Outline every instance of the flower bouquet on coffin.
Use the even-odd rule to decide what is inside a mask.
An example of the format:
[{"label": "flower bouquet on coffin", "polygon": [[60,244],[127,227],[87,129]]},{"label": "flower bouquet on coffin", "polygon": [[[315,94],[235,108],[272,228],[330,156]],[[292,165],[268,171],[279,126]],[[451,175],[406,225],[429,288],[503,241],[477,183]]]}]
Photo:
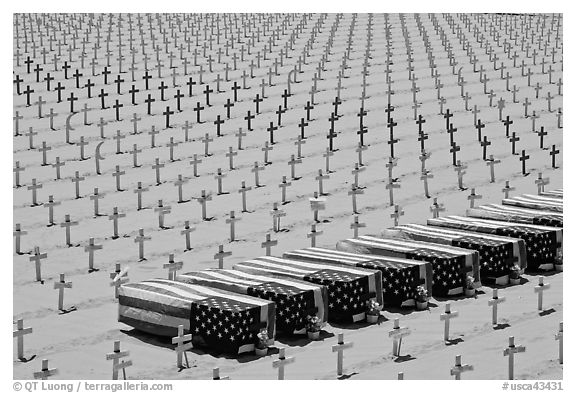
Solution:
[{"label": "flower bouquet on coffin", "polygon": [[476,295],[476,291],[475,286],[474,277],[470,276],[467,276],[466,278],[465,295],[468,296],[474,296]]},{"label": "flower bouquet on coffin", "polygon": [[319,338],[320,332],[323,326],[324,326],[324,322],[317,316],[314,316],[310,315],[307,317],[306,328],[307,334],[309,339],[314,340],[318,340]]},{"label": "flower bouquet on coffin", "polygon": [[267,329],[261,329],[259,333],[257,334],[256,339],[255,348],[255,352],[257,356],[263,356],[267,355],[269,346],[268,344],[269,342],[269,338]]},{"label": "flower bouquet on coffin", "polygon": [[510,269],[509,276],[510,284],[512,285],[516,285],[520,284],[521,280],[521,275],[522,271],[519,265],[517,264],[513,264]]},{"label": "flower bouquet on coffin", "polygon": [[382,305],[377,302],[373,299],[371,299],[367,301],[367,309],[366,314],[367,322],[371,324],[377,323],[380,315],[380,311],[382,310]]},{"label": "flower bouquet on coffin", "polygon": [[424,285],[420,285],[416,287],[416,298],[415,296],[417,310],[424,310],[428,308],[428,305],[429,293],[425,286]]}]

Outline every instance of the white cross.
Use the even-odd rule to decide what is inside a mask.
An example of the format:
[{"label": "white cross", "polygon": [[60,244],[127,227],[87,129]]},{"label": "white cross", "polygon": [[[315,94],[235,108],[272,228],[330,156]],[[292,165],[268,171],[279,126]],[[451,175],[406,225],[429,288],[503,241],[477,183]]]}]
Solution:
[{"label": "white cross", "polygon": [[544,284],[544,278],[543,276],[539,276],[539,280],[538,285],[534,288],[534,292],[539,294],[538,295],[538,311],[542,311],[543,307],[543,292],[548,289],[550,288],[550,283],[548,283]]},{"label": "white cross", "polygon": [[62,272],[60,275],[60,281],[54,283],[54,289],[58,289],[59,291],[58,310],[63,311],[65,311],[63,306],[64,300],[64,290],[67,288],[72,288],[72,282],[66,282],[65,280],[65,276]]},{"label": "white cross", "polygon": [[218,253],[215,254],[214,257],[215,260],[218,260],[219,265],[218,266],[219,269],[223,269],[224,258],[229,256],[232,255],[232,252],[228,251],[225,252],[223,248],[223,245],[219,245],[219,249]]},{"label": "white cross", "polygon": [[120,351],[120,341],[114,341],[114,349],[112,353],[106,354],[106,360],[113,360],[112,375],[112,380],[118,380],[118,371],[122,369],[124,378],[126,381],[126,375],[125,368],[132,365],[132,361],[130,360],[119,362],[120,359],[124,357],[129,356],[129,351]]},{"label": "white cross", "polygon": [[280,348],[279,351],[279,357],[278,359],[273,361],[272,364],[273,368],[278,368],[278,380],[284,380],[284,370],[285,366],[289,364],[294,363],[295,359],[294,357],[285,357],[285,348]]},{"label": "white cross", "polygon": [[344,340],[344,334],[339,332],[338,337],[338,342],[337,344],[332,346],[332,352],[337,352],[337,375],[340,375],[339,376],[343,374],[343,351],[354,346],[352,342],[345,343]]},{"label": "white cross", "polygon": [[271,236],[270,233],[267,233],[266,236],[266,241],[262,243],[261,244],[261,248],[265,248],[266,250],[266,256],[270,256],[271,254],[271,249],[272,247],[277,245],[279,241],[275,240],[271,240]]},{"label": "white cross", "polygon": [[488,301],[488,305],[493,307],[492,308],[492,324],[494,327],[497,326],[497,311],[498,305],[499,303],[503,303],[505,301],[505,297],[498,297],[498,290],[499,289],[495,288],[493,290],[493,294],[492,299]]},{"label": "white cross", "polygon": [[182,359],[183,354],[186,361],[187,368],[190,368],[187,356],[186,351],[193,348],[192,341],[191,343],[192,338],[192,334],[184,334],[184,326],[179,324],[178,329],[178,335],[172,338],[172,344],[177,344],[175,349],[177,354],[177,368],[183,368]]},{"label": "white cross", "polygon": [[475,368],[471,365],[467,364],[462,364],[461,359],[461,355],[456,355],[454,368],[453,366],[452,369],[451,367],[450,374],[455,376],[455,380],[460,380],[461,378],[461,374],[467,371],[471,371]]},{"label": "white cross", "polygon": [[117,300],[118,296],[118,290],[121,285],[128,282],[129,278],[127,277],[127,273],[129,269],[129,267],[125,267],[124,269],[120,270],[120,264],[117,263],[116,266],[115,272],[110,273],[110,277],[113,281],[109,285],[115,287],[115,297]]},{"label": "white cross", "polygon": [[406,327],[400,327],[399,318],[395,318],[393,329],[389,331],[389,337],[393,339],[393,345],[392,354],[395,356],[400,356],[400,350],[403,337],[408,335],[412,332]]},{"label": "white cross", "polygon": [[42,363],[42,367],[41,371],[33,373],[34,379],[48,380],[48,377],[53,376],[58,374],[58,370],[56,368],[50,369],[49,370],[48,364],[48,360],[43,358]]},{"label": "white cross", "polygon": [[175,280],[176,278],[176,273],[177,271],[182,269],[183,267],[183,263],[182,261],[176,262],[174,260],[174,254],[169,254],[169,262],[165,264],[163,264],[163,268],[168,270],[168,279],[171,280]]},{"label": "white cross", "polygon": [[444,313],[440,315],[440,320],[445,322],[444,333],[444,341],[447,342],[449,341],[449,339],[450,319],[458,317],[458,311],[451,311],[451,304],[449,301],[445,306],[445,311]]},{"label": "white cross", "polygon": [[24,328],[23,323],[23,319],[18,319],[16,325],[16,330],[13,331],[13,338],[16,337],[17,339],[17,353],[18,359],[24,359],[24,335],[31,334],[34,330],[30,327]]},{"label": "white cross", "polygon": [[220,371],[219,367],[215,367],[214,369],[213,367],[213,380],[228,380],[231,379],[227,376],[220,376]]},{"label": "white cross", "polygon": [[523,346],[515,346],[514,341],[514,336],[510,336],[509,339],[509,347],[503,351],[503,355],[505,356],[509,356],[509,361],[508,376],[510,380],[514,380],[514,354],[517,353],[521,353],[525,352],[526,348]]}]

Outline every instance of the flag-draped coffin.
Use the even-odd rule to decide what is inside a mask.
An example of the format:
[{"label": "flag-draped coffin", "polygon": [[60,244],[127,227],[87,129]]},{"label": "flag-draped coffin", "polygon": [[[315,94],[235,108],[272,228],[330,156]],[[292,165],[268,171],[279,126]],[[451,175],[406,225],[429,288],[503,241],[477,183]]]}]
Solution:
[{"label": "flag-draped coffin", "polygon": [[238,263],[233,266],[234,269],[253,274],[295,278],[326,286],[328,294],[328,321],[349,322],[356,322],[365,319],[368,300],[373,298],[382,305],[382,277],[379,271],[357,268],[298,261],[275,257],[262,257]]},{"label": "flag-draped coffin", "polygon": [[428,220],[428,225],[439,226],[483,233],[486,233],[515,238],[519,238],[525,241],[527,253],[527,269],[532,271],[539,270],[551,270],[556,259],[562,256],[562,238],[563,232],[561,228],[557,228],[544,226],[519,223],[514,223],[495,220],[487,220],[478,218],[457,216],[450,216]]},{"label": "flag-draped coffin", "polygon": [[387,256],[426,261],[432,264],[433,274],[433,289],[432,293],[436,296],[445,296],[461,294],[466,283],[466,275],[474,277],[476,285],[480,286],[480,278],[477,252],[472,250],[430,243],[414,241],[408,239],[384,238],[370,235],[341,241],[336,244],[338,250],[377,255]]},{"label": "flag-draped coffin", "polygon": [[508,205],[528,208],[541,210],[558,212],[563,213],[563,200],[559,198],[555,197],[551,197],[539,195],[534,195],[524,194],[524,195],[503,199],[502,202],[504,205]]},{"label": "flag-draped coffin", "polygon": [[432,290],[432,265],[424,261],[409,260],[393,257],[388,257],[363,254],[357,254],[322,248],[316,248],[312,247],[283,253],[284,258],[327,264],[359,267],[369,269],[379,270],[382,274],[382,285],[384,305],[393,307],[404,306],[413,306],[415,302],[416,289],[417,285],[424,285],[431,294]]},{"label": "flag-draped coffin", "polygon": [[513,222],[532,224],[537,225],[550,226],[562,228],[563,226],[563,213],[559,213],[548,210],[542,210],[518,207],[507,205],[488,204],[490,205],[483,205],[476,208],[467,210],[467,216],[479,218],[490,219]]},{"label": "flag-draped coffin", "polygon": [[257,340],[257,333],[262,329],[267,329],[268,335],[272,340],[275,336],[275,306],[274,302],[218,289],[163,279],[155,279],[122,285],[119,289],[119,313],[118,320],[139,330],[152,334],[172,337],[178,335],[178,326],[183,324],[185,332],[193,334],[193,344],[206,346],[217,351],[237,354],[252,351]]},{"label": "flag-draped coffin", "polygon": [[306,334],[305,326],[308,315],[319,317],[323,322],[327,322],[328,306],[328,298],[325,286],[294,279],[249,274],[241,271],[235,270],[207,269],[209,270],[190,272],[176,276],[177,281],[216,288],[274,301],[276,305],[276,327],[277,331],[293,334]]},{"label": "flag-draped coffin", "polygon": [[480,275],[483,283],[507,284],[511,264],[518,263],[523,269],[526,265],[526,247],[523,240],[506,237],[432,226],[413,224],[408,224],[395,227],[386,231],[389,233],[398,232],[398,236],[415,240],[448,245],[477,251],[479,255]]}]

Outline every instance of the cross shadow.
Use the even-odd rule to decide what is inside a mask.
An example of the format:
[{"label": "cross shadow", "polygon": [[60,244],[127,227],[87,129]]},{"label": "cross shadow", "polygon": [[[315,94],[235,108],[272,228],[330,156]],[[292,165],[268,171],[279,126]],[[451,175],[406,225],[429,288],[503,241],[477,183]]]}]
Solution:
[{"label": "cross shadow", "polygon": [[511,326],[507,323],[501,323],[493,326],[493,329],[496,330],[502,330]]},{"label": "cross shadow", "polygon": [[545,316],[553,313],[557,311],[553,308],[545,310],[544,310],[540,312],[539,313],[540,316]]},{"label": "cross shadow", "polygon": [[446,341],[445,340],[445,345],[448,346],[457,345],[459,343],[465,341],[461,338],[458,338],[454,339],[450,339]]},{"label": "cross shadow", "polygon": [[204,219],[202,220],[204,221],[211,221],[215,219],[215,217],[208,217]]},{"label": "cross shadow", "polygon": [[408,361],[415,360],[416,358],[409,354],[405,355],[403,355],[397,356],[394,360],[395,363],[402,363]]},{"label": "cross shadow", "polygon": [[94,272],[98,272],[100,270],[96,268],[92,268],[88,270],[88,272],[89,274]]},{"label": "cross shadow", "polygon": [[77,308],[74,306],[72,306],[67,309],[61,310],[59,310],[59,315],[64,315],[74,311],[77,311]]},{"label": "cross shadow", "polygon": [[344,374],[336,378],[339,380],[345,380],[351,378],[353,376],[359,374],[356,372],[355,372],[348,374]]},{"label": "cross shadow", "polygon": [[[411,314],[416,311],[420,311],[416,309],[417,308],[400,307],[395,306],[393,307],[388,307],[384,306],[384,310],[388,311],[388,312],[396,314],[407,315]],[[421,311],[425,311],[426,310],[421,310]]]},{"label": "cross shadow", "polygon": [[31,361],[36,358],[37,355],[32,355],[32,356],[28,358],[24,357],[18,358],[19,361],[23,363],[26,363]]}]

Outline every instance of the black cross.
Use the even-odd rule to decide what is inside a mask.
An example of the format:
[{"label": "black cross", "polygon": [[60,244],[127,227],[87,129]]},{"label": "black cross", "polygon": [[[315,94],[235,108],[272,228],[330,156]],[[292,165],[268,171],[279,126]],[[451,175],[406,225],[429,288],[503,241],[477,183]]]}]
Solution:
[{"label": "black cross", "polygon": [[525,166],[526,162],[530,157],[530,156],[525,154],[525,150],[522,150],[522,153],[520,158],[519,159],[522,163],[522,173],[525,177],[527,175]]},{"label": "black cross", "polygon": [[[334,130],[330,130],[330,131],[327,136],[327,137],[329,140],[329,149],[330,151],[334,151],[333,146],[333,138],[337,137],[337,134],[332,131]],[[333,112],[332,115],[333,117]]]},{"label": "black cross", "polygon": [[40,81],[40,71],[43,71],[43,68],[37,63],[35,68],[34,70],[36,74],[36,82],[39,83]]},{"label": "black cross", "polygon": [[119,109],[124,106],[123,104],[119,103],[119,100],[115,100],[115,104],[112,106],[115,110],[116,117],[116,121],[120,121],[120,114]]},{"label": "black cross", "polygon": [[428,138],[428,134],[424,133],[425,132],[420,132],[419,134],[418,141],[420,142],[421,146],[421,151],[424,151],[425,149],[425,140],[429,139]]},{"label": "black cross", "polygon": [[258,114],[260,113],[259,109],[260,109],[259,103],[263,101],[259,94],[256,94],[256,98],[252,101],[256,103],[256,113]]},{"label": "black cross", "polygon": [[506,137],[509,137],[509,126],[514,123],[512,120],[510,120],[509,116],[506,116],[506,120],[503,121],[504,124],[506,128]]},{"label": "black cross", "polygon": [[[55,78],[50,75],[52,74],[48,73],[47,72],[47,76],[43,79],[47,82],[47,90],[50,91],[51,85],[51,80],[52,82]],[[19,92],[18,94],[20,94]]]},{"label": "black cross", "polygon": [[148,93],[147,98],[145,101],[147,105],[147,114],[150,115],[151,115],[151,104],[156,101],[155,99],[151,97],[151,94],[149,94]]},{"label": "black cross", "polygon": [[274,131],[278,129],[278,127],[274,126],[274,123],[272,122],[270,122],[270,124],[269,128],[267,128],[268,133],[269,131],[270,140],[270,144],[275,144],[274,139]]},{"label": "black cross", "polygon": [[481,141],[480,143],[483,149],[483,160],[486,160],[487,150],[487,146],[491,145],[491,142],[487,140],[487,136],[484,135],[482,143]]},{"label": "black cross", "polygon": [[27,56],[27,60],[24,62],[27,66],[27,73],[30,74],[31,70],[30,71],[30,66],[33,62],[34,61],[30,59],[30,56]]},{"label": "black cross", "polygon": [[170,125],[169,121],[170,119],[170,115],[172,115],[176,112],[172,111],[171,111],[169,106],[167,106],[165,112],[164,110],[163,115],[165,115],[166,119],[166,128],[171,128]]},{"label": "black cross", "polygon": [[[19,77],[21,76],[17,75],[16,74],[16,78],[12,82],[16,84],[17,92],[18,95],[21,95],[20,86],[21,88],[21,82],[25,81]],[[49,83],[48,81],[48,86],[47,90],[51,90],[49,88]],[[54,79],[53,77],[52,80]]]},{"label": "black cross", "polygon": [[281,105],[279,105],[278,109],[275,113],[278,115],[278,126],[281,126],[281,120],[282,114],[286,112],[286,109],[283,109]]},{"label": "black cross", "polygon": [[418,120],[416,122],[419,128],[419,133],[422,133],[422,124],[426,122],[426,121],[420,113],[418,116]]},{"label": "black cross", "polygon": [[141,90],[135,88],[135,85],[132,85],[130,90],[129,91],[130,95],[131,93],[131,101],[132,105],[137,105],[137,103],[135,101],[135,94]]},{"label": "black cross", "polygon": [[343,102],[338,98],[340,97],[336,97],[333,102],[335,116],[338,117],[338,106]]},{"label": "black cross", "polygon": [[120,78],[120,74],[119,73],[114,82],[116,82],[116,94],[120,94],[120,84],[125,81],[123,80],[125,79]]},{"label": "black cross", "polygon": [[189,82],[188,80],[187,85],[189,89],[189,97],[192,97],[193,93],[193,86],[196,85],[196,82],[194,82],[192,77],[189,77]]},{"label": "black cross", "polygon": [[78,71],[80,70],[76,69],[75,73],[73,75],[75,78],[76,84],[76,88],[79,89],[80,87],[80,77],[84,75]]},{"label": "black cross", "polygon": [[242,87],[238,86],[238,85],[236,81],[235,80],[233,87],[231,89],[233,90],[234,94],[234,102],[236,102],[238,101],[237,96],[237,90],[238,90]]},{"label": "black cross", "polygon": [[287,102],[289,96],[290,98],[291,94],[288,93],[287,89],[284,89],[284,91],[282,95],[284,107],[285,111],[287,108]]},{"label": "black cross", "polygon": [[334,123],[336,119],[337,121],[337,117],[336,117],[334,112],[332,112],[331,115],[328,119],[331,125],[330,126],[330,134],[334,133]]},{"label": "black cross", "polygon": [[159,85],[157,89],[161,91],[161,101],[165,101],[164,95],[164,91],[169,87],[165,85],[164,81],[161,81],[160,87]]},{"label": "black cross", "polygon": [[77,101],[78,99],[79,98],[75,97],[73,91],[72,93],[71,91],[69,99],[68,97],[67,100],[68,101],[70,102],[70,112],[73,113],[74,113],[74,101]]},{"label": "black cross", "polygon": [[515,150],[516,144],[516,142],[520,140],[520,138],[516,136],[516,132],[513,132],[512,135],[512,137],[510,137],[510,141],[512,144],[512,154],[515,155],[517,154]]},{"label": "black cross", "polygon": [[217,120],[214,121],[214,123],[216,126],[217,132],[217,136],[219,137],[223,136],[221,134],[221,126],[224,122],[224,120],[221,120],[221,116],[219,115],[217,115]]},{"label": "black cross", "polygon": [[211,106],[210,103],[209,98],[209,94],[213,92],[213,88],[212,90],[207,84],[204,90],[204,93],[206,97],[206,106]]},{"label": "black cross", "polygon": [[197,101],[196,104],[196,108],[194,108],[194,112],[196,112],[196,122],[198,123],[202,123],[200,120],[200,114],[204,108],[205,107],[201,106],[199,101]]},{"label": "black cross", "polygon": [[307,121],[310,121],[310,113],[311,109],[314,109],[314,105],[311,105],[310,101],[307,101],[307,103],[305,107],[303,108],[306,110],[307,116],[306,115]]},{"label": "black cross", "polygon": [[[71,67],[70,64],[69,66],[66,60],[63,67],[62,65],[63,70],[64,68],[65,77],[66,81],[68,78],[68,69],[72,68]],[[29,70],[28,68],[28,72],[29,74]]]},{"label": "black cross", "polygon": [[451,146],[450,153],[452,153],[453,163],[454,166],[458,165],[457,164],[457,152],[460,151],[460,147],[455,143],[452,143]]},{"label": "black cross", "polygon": [[66,90],[66,89],[59,81],[58,84],[54,89],[57,93],[58,91],[58,103],[62,102],[62,90]]},{"label": "black cross", "polygon": [[444,117],[446,120],[446,129],[448,130],[450,123],[450,118],[454,116],[455,115],[451,114],[449,109],[447,109],[445,114]]},{"label": "black cross", "polygon": [[181,93],[180,89],[178,89],[176,95],[175,93],[174,98],[176,98],[177,102],[177,109],[180,113],[182,111],[181,108],[181,98],[185,97],[185,95]]},{"label": "black cross", "polygon": [[452,123],[450,123],[450,127],[447,130],[447,131],[450,135],[450,144],[451,146],[454,142],[453,135],[457,130],[457,128],[454,128]]},{"label": "black cross", "polygon": [[[234,105],[228,97],[227,100],[226,104],[224,104],[225,109],[226,107],[227,114],[227,118],[230,119],[230,110]],[[258,109],[258,104],[257,106],[257,111]]]},{"label": "black cross", "polygon": [[553,143],[552,148],[552,149],[549,154],[552,158],[552,168],[557,168],[556,165],[556,158],[555,160],[556,155],[560,153],[560,150],[558,150],[557,151],[555,143],[554,145]]},{"label": "black cross", "polygon": [[92,98],[92,87],[96,86],[94,85],[96,84],[92,83],[90,77],[85,85],[83,86],[87,88],[87,90],[88,98]]},{"label": "black cross", "polygon": [[101,98],[101,109],[106,109],[107,107],[105,105],[105,97],[109,96],[107,95],[109,94],[105,92],[104,89],[101,89],[101,91],[98,97]]},{"label": "black cross", "polygon": [[540,140],[540,149],[544,149],[544,136],[548,135],[548,133],[544,130],[544,126],[541,126],[540,131],[536,134],[539,136]]},{"label": "black cross", "polygon": [[145,72],[145,75],[141,78],[145,80],[145,86],[146,90],[149,90],[149,79],[153,78],[152,77],[151,74],[150,76],[147,69]]},{"label": "black cross", "polygon": [[399,140],[394,138],[393,131],[393,127],[397,125],[397,123],[393,121],[393,118],[391,118],[390,121],[387,126],[389,128],[390,132],[390,137],[388,141],[387,142],[390,146],[390,155],[393,159],[394,157],[394,146]]},{"label": "black cross", "polygon": [[112,73],[108,69],[106,65],[104,68],[104,71],[102,73],[104,76],[104,84],[106,84],[107,86],[108,80],[108,75]]},{"label": "black cross", "polygon": [[255,116],[251,114],[251,110],[247,111],[247,115],[243,118],[246,120],[247,120],[248,129],[249,131],[253,131],[253,129],[251,127],[251,120],[255,118]]},{"label": "black cross", "polygon": [[395,110],[393,106],[391,106],[388,102],[386,109],[384,110],[387,114],[387,118],[388,124],[391,120],[391,113]]},{"label": "black cross", "polygon": [[368,115],[367,114],[367,113],[364,109],[364,107],[361,107],[359,113],[356,115],[359,117],[360,125],[360,130],[362,130],[364,129],[363,120],[364,116]]},{"label": "black cross", "polygon": [[480,119],[478,119],[477,123],[475,126],[476,130],[477,128],[478,136],[478,142],[481,142],[482,140],[482,130],[485,126],[486,125],[482,123]]},{"label": "black cross", "polygon": [[30,88],[30,87],[28,84],[26,90],[24,90],[24,94],[26,94],[27,98],[27,106],[30,106],[30,94],[34,92],[35,90]]}]

